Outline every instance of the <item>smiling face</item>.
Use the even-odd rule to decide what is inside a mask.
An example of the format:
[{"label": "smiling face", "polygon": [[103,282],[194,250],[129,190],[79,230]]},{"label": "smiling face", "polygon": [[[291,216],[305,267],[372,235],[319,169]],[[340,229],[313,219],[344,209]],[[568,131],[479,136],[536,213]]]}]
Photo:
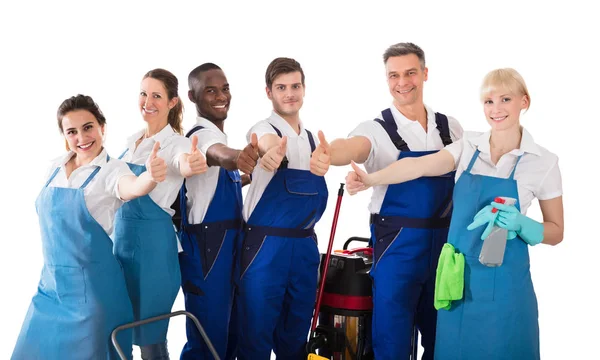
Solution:
[{"label": "smiling face", "polygon": [[396,107],[418,105],[423,103],[423,86],[428,77],[428,69],[422,67],[417,55],[413,54],[398,56],[393,56],[388,59],[385,64],[388,87],[391,95],[393,96]]},{"label": "smiling face", "polygon": [[531,100],[525,83],[522,77],[516,70],[509,68],[493,70],[486,75],[481,86],[481,100],[484,106],[484,112],[486,120],[493,130],[501,131],[520,127],[520,117],[521,111],[529,108]]},{"label": "smiling face", "polygon": [[177,97],[169,100],[167,91],[163,83],[159,80],[147,76],[142,82],[140,87],[139,102],[140,111],[144,120],[149,123],[154,123],[167,124],[169,112],[177,103]]},{"label": "smiling face", "polygon": [[271,88],[267,87],[266,90],[268,98],[272,101],[274,110],[282,117],[291,116],[297,116],[303,104],[303,100],[305,93],[305,89],[302,80],[302,74],[298,71],[293,71],[295,72],[284,73],[274,78]]},{"label": "smiling face", "polygon": [[505,130],[520,127],[520,120],[519,120],[521,111],[528,108],[529,103],[528,96],[524,95],[514,94],[501,89],[490,92],[484,96],[484,112],[488,123],[492,128],[494,130]]},{"label": "smiling face", "polygon": [[63,134],[71,151],[75,152],[77,157],[82,161],[87,162],[92,160],[99,155],[102,150],[103,143],[104,127],[100,125],[94,115],[90,112],[86,110],[74,110],[65,114],[62,119],[62,128]]},{"label": "smiling face", "polygon": [[232,96],[230,90],[229,84],[223,71],[219,69],[212,69],[201,73],[198,77],[198,79],[194,84],[194,88],[189,93],[190,100],[196,104],[199,115],[213,122],[226,120]]}]

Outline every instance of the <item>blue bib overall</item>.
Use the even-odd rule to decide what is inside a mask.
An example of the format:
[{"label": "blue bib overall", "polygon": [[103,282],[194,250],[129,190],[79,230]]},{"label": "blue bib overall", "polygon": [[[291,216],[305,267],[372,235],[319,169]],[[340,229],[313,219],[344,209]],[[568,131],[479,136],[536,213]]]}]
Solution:
[{"label": "blue bib overall", "polygon": [[[198,318],[221,359],[225,359],[228,345],[228,332],[233,299],[233,272],[235,255],[239,247],[239,236],[242,225],[242,203],[241,180],[238,170],[230,171],[220,167],[217,188],[201,224],[188,224],[186,193],[185,182],[180,191],[180,204],[182,224],[179,234],[183,250],[179,256],[182,280],[182,289],[185,296],[185,308]],[[212,360],[213,357],[193,322],[187,318],[186,328],[187,342],[182,351],[181,359]],[[204,127],[198,126],[188,132],[187,137]]]},{"label": "blue bib overall", "polygon": [[[507,242],[503,263],[500,267],[487,267],[481,264],[478,259],[483,243],[480,238],[485,226],[470,231],[466,229],[479,210],[488,205],[498,196],[509,197],[519,199],[517,183],[514,179],[515,167],[508,179],[472,174],[471,170],[480,153],[478,149],[474,154],[467,169],[462,173],[454,189],[454,208],[448,241],[459,252],[465,255],[465,278],[463,300],[453,301],[450,311],[440,310],[438,316],[435,359],[444,360],[477,360],[482,359],[495,360],[540,359],[539,345],[538,308],[530,273],[528,245],[518,237]],[[516,208],[521,207],[517,201]]]},{"label": "blue bib overall", "polygon": [[[436,268],[441,249],[447,238],[452,206],[451,196],[454,184],[454,171],[445,175],[436,177],[423,177],[403,183],[388,186],[379,214],[371,214],[371,239],[374,249],[374,261],[371,271],[373,282],[373,314],[372,333],[375,358],[379,360],[402,360],[410,358],[412,330],[415,324],[422,335],[422,344],[424,348],[423,359],[432,359],[435,340],[436,314],[433,302]],[[411,151],[397,131],[397,127],[390,109],[382,111],[383,120],[375,119],[383,126],[400,153],[398,159],[424,156],[438,151]],[[436,123],[444,145],[451,143],[447,116],[436,112]]]},{"label": "blue bib overall", "polygon": [[[244,228],[244,237],[240,262],[240,274],[237,303],[239,326],[239,348],[237,356],[239,360],[269,360],[273,349],[278,359],[298,360],[305,357],[304,348],[307,338],[316,297],[318,270],[320,258],[314,226],[321,217],[326,207],[328,193],[324,177],[314,175],[308,171],[287,168],[287,158],[284,161],[271,180]],[[316,148],[311,133],[307,131],[312,150]],[[275,128],[280,138],[282,132]]]},{"label": "blue bib overall", "polygon": [[[152,200],[148,194],[127,202],[120,208],[115,217],[114,243],[114,253],[123,265],[129,294],[133,306],[135,321],[164,314],[170,313],[180,286],[180,274],[176,234],[170,215]],[[165,343],[168,326],[168,319],[134,328],[133,343],[142,346]],[[137,177],[147,170],[145,166],[127,163]],[[126,150],[120,158],[126,154]]]},{"label": "blue bib overall", "polygon": [[[100,224],[90,214],[85,203],[84,189],[102,168],[97,167],[79,189],[48,186],[60,169],[55,170],[38,197],[36,204],[42,238],[44,265],[37,291],[33,298],[12,355],[13,360],[32,359],[64,360],[69,359],[120,359],[112,345],[110,337],[112,330],[120,325],[133,321],[133,313],[122,269],[112,252],[112,241]],[[130,329],[118,333],[117,340],[126,353],[131,354],[132,334]]]}]

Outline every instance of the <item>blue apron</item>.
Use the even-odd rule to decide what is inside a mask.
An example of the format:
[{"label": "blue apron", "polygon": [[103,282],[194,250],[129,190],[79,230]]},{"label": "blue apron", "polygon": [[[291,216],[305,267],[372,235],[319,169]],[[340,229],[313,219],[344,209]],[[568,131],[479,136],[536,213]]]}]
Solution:
[{"label": "blue apron", "polygon": [[[84,189],[101,169],[97,167],[79,189],[48,187],[60,168],[55,170],[38,197],[36,204],[42,238],[44,265],[37,291],[32,300],[11,358],[16,359],[119,359],[110,339],[111,331],[119,325],[133,321],[133,312],[128,296],[122,269],[112,252],[112,241],[98,222],[90,214],[85,203]],[[120,345],[131,357],[131,330],[120,331],[117,337]]]},{"label": "blue apron", "polygon": [[[123,265],[128,291],[133,307],[135,320],[141,320],[171,312],[172,306],[178,293],[181,279],[178,261],[178,254],[176,234],[170,215],[152,200],[148,194],[125,203],[116,214],[114,236],[114,253]],[[168,319],[134,328],[133,337],[133,343],[140,346],[151,345],[165,342],[168,326]],[[138,176],[147,170],[145,166],[128,163],[131,170]],[[120,157],[125,156],[126,150]]]},{"label": "blue apron", "polygon": [[[182,280],[182,289],[185,296],[185,309],[198,317],[220,358],[225,359],[228,342],[228,335],[233,298],[233,271],[235,254],[239,246],[238,241],[242,223],[242,202],[241,179],[238,171],[230,171],[220,167],[217,188],[201,224],[188,224],[185,182],[180,190],[180,204],[182,224],[179,234],[183,250],[179,255]],[[186,328],[187,340],[181,355],[181,359],[214,359],[193,322],[187,318]],[[204,127],[198,126],[188,132],[187,137]],[[230,340],[235,344],[235,339]],[[199,193],[194,195],[203,196]]]},{"label": "blue apron", "polygon": [[530,274],[528,245],[518,237],[507,242],[503,264],[499,267],[487,267],[479,263],[478,257],[483,243],[480,239],[484,226],[471,231],[466,230],[476,213],[499,196],[519,198],[517,183],[514,177],[516,165],[508,179],[472,174],[471,170],[480,153],[478,149],[474,154],[468,167],[462,174],[456,184],[454,192],[455,206],[448,240],[456,249],[465,256],[465,272],[464,295],[462,300],[452,302],[450,311],[439,311],[438,318],[435,358],[440,360],[469,359],[509,360],[520,359],[534,360],[540,358],[537,302]]},{"label": "blue apron", "polygon": [[[239,324],[239,344],[237,356],[239,360],[266,360],[271,358],[271,349],[277,354],[277,359],[305,359],[304,347],[307,339],[316,296],[318,271],[320,258],[314,226],[321,217],[326,207],[328,193],[324,177],[314,175],[308,171],[287,168],[287,159],[285,159],[272,178],[244,228],[244,236],[240,262],[240,276],[236,305]],[[311,133],[307,131],[312,150],[316,148]],[[274,127],[280,138],[282,133]]]},{"label": "blue apron", "polygon": [[[371,214],[371,240],[374,246],[374,262],[370,273],[373,279],[373,300],[374,304],[372,329],[373,347],[376,360],[397,360],[408,359],[411,353],[412,326],[416,325],[422,335],[422,344],[424,348],[423,359],[432,359],[435,341],[436,311],[433,305],[435,278],[437,263],[441,250],[447,238],[452,206],[452,192],[454,185],[454,171],[445,175],[436,177],[423,177],[403,183],[388,186],[379,214]],[[383,126],[400,153],[398,159],[424,156],[438,151],[411,151],[397,131],[397,126],[390,109],[382,110],[383,120],[375,119]],[[436,112],[436,123],[444,145],[451,144],[447,116]]]}]

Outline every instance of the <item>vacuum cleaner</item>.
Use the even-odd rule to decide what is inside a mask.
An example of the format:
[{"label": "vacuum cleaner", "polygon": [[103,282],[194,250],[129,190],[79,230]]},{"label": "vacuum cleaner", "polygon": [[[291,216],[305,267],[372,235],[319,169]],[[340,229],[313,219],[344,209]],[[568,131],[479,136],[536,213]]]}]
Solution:
[{"label": "vacuum cleaner", "polygon": [[[336,250],[332,255],[332,248],[344,190],[344,184],[340,185],[327,251],[321,258],[320,277],[316,304],[312,321],[310,336],[306,346],[309,360],[374,360],[374,355],[371,345],[371,329],[373,304],[372,295],[372,280],[369,273],[373,262],[373,249],[370,245],[370,239],[362,237],[351,237],[344,244],[342,250]],[[416,328],[413,330],[411,360],[417,360],[418,332]],[[367,243],[367,247],[348,249],[349,245],[354,241]]]}]

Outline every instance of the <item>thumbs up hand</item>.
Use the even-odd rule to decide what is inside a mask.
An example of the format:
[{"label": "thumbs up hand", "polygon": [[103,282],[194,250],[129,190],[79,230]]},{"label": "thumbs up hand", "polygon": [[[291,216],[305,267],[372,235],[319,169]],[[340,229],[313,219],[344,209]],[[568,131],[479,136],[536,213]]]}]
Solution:
[{"label": "thumbs up hand", "polygon": [[167,167],[166,163],[163,159],[158,156],[158,152],[160,148],[160,143],[156,142],[146,162],[147,171],[150,175],[153,181],[157,183],[164,181],[166,179],[167,171]]},{"label": "thumbs up hand", "polygon": [[352,160],[351,165],[354,171],[350,171],[346,177],[346,188],[349,194],[352,195],[356,194],[358,192],[363,191],[367,189],[372,186],[372,180],[370,175],[360,168]]},{"label": "thumbs up hand", "polygon": [[272,172],[277,169],[278,169],[282,161],[286,154],[287,146],[287,136],[283,136],[280,140],[278,145],[274,146],[270,149],[262,156],[260,164],[262,168],[267,171]]},{"label": "thumbs up hand", "polygon": [[251,142],[239,153],[236,161],[237,167],[239,170],[246,174],[251,174],[256,166],[259,156],[258,138],[256,134],[252,132],[251,137]]},{"label": "thumbs up hand", "polygon": [[208,168],[207,164],[206,159],[203,154],[199,151],[198,146],[198,139],[196,135],[191,137],[192,146],[191,147],[190,153],[185,154],[184,153],[180,159],[180,171],[183,176],[187,178],[188,177],[206,172]]},{"label": "thumbs up hand", "polygon": [[318,131],[319,144],[315,150],[312,154],[310,162],[310,172],[318,176],[324,176],[327,172],[331,163],[330,152],[330,145],[326,140],[324,135],[322,131]]}]

